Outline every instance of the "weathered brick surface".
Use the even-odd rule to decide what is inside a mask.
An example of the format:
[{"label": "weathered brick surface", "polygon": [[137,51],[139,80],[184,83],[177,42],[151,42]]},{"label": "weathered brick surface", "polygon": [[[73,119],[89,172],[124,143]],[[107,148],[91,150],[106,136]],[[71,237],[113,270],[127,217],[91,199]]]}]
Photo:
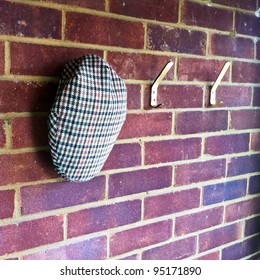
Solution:
[{"label": "weathered brick surface", "polygon": [[4,42],[2,41],[0,41],[0,75],[4,74],[5,70],[5,66],[4,53],[5,48],[4,46]]},{"label": "weathered brick surface", "polygon": [[14,201],[15,191],[13,190],[8,190],[4,191],[0,191],[0,219],[12,218],[14,210]]},{"label": "weathered brick surface", "polygon": [[260,133],[258,132],[256,133],[252,133],[251,144],[251,149],[256,151],[260,151]]},{"label": "weathered brick surface", "polygon": [[192,31],[184,29],[174,27],[155,25],[148,25],[148,49],[155,50],[164,51],[168,51],[182,53],[188,53],[192,54],[205,55],[206,51],[206,45],[207,37],[205,32],[197,31]]},{"label": "weathered brick surface", "polygon": [[233,82],[244,83],[260,83],[260,79],[259,75],[260,69],[260,64],[247,62],[235,61],[233,63],[232,80]]},{"label": "weathered brick surface", "polygon": [[258,175],[250,177],[249,184],[249,193],[252,194],[260,193],[260,175]]},{"label": "weathered brick surface", "polygon": [[191,256],[195,254],[196,250],[196,237],[192,237],[180,240],[161,246],[153,248],[149,250],[143,252],[142,257],[143,260],[178,260],[186,258]]},{"label": "weathered brick surface", "polygon": [[26,186],[21,188],[21,211],[23,215],[46,211],[51,210],[82,204],[90,202],[98,201],[104,199],[105,193],[105,176],[101,176],[93,179],[87,182],[81,182],[83,183],[75,182],[61,182],[45,184],[41,184],[34,186]]},{"label": "weathered brick surface", "polygon": [[246,0],[248,1],[240,0],[213,0],[212,2],[217,4],[221,4],[221,5],[233,7],[242,9],[253,10],[253,11],[256,10],[256,5],[257,1],[255,0]]},{"label": "weathered brick surface", "polygon": [[118,227],[124,225],[133,223],[139,221],[141,218],[141,200],[135,200],[104,206],[81,210],[76,212],[68,213],[68,235],[70,238],[94,232],[105,230],[111,228]]},{"label": "weathered brick surface", "polygon": [[225,160],[223,159],[217,159],[219,160],[214,160],[198,162],[194,163],[179,165],[176,168],[176,172],[175,176],[176,180],[176,184],[177,186],[186,185],[203,181],[206,181],[224,177],[225,175]]},{"label": "weathered brick surface", "polygon": [[3,148],[6,144],[6,139],[5,130],[4,128],[5,124],[4,120],[0,120],[0,148]]},{"label": "weathered brick surface", "polygon": [[164,194],[156,196],[146,198],[144,204],[144,216],[146,219],[153,218],[174,213],[182,211],[199,207],[200,203],[200,190],[196,188],[188,190],[180,191],[176,191],[172,193]]},{"label": "weathered brick surface", "polygon": [[87,240],[77,242],[72,244],[66,245],[53,249],[49,249],[35,253],[23,256],[23,260],[101,260],[106,259],[107,251],[107,239],[104,235],[100,237],[97,237]]},{"label": "weathered brick surface", "polygon": [[[68,12],[66,16],[66,27],[65,38],[71,41],[88,43],[100,45],[104,45],[124,47],[133,48],[143,48],[144,44],[144,27],[142,23],[134,22],[92,15],[76,13],[72,12]],[[86,37],[86,30],[92,30],[90,31]]]},{"label": "weathered brick surface", "polygon": [[68,5],[78,7],[93,9],[100,10],[105,10],[105,1],[103,0],[66,0],[43,0],[41,1],[51,2],[64,5]]},{"label": "weathered brick surface", "polygon": [[215,251],[217,252],[210,253],[202,256],[198,258],[195,259],[198,260],[220,260],[220,251]]},{"label": "weathered brick surface", "polygon": [[1,1],[0,3],[1,17],[0,22],[1,30],[1,34],[10,35],[22,36],[29,37],[48,38],[61,39],[61,11],[54,9],[29,5],[26,5],[18,3],[14,3],[7,1]]},{"label": "weathered brick surface", "polygon": [[260,19],[255,16],[254,14],[250,14],[241,12],[236,12],[236,24],[235,28],[237,33],[253,36],[257,36],[258,37],[260,36],[260,32],[259,27],[258,29],[260,23]]},{"label": "weathered brick surface", "polygon": [[119,0],[110,0],[110,11],[114,13],[121,14],[128,16],[140,18],[150,19],[158,21],[161,21],[175,23],[178,21],[178,0],[167,1],[155,0],[152,2],[148,1],[130,0],[123,1]]},{"label": "weathered brick surface", "polygon": [[135,249],[143,248],[153,244],[159,243],[169,239],[172,234],[172,220],[168,220],[155,223],[134,228],[113,234],[110,241],[110,256],[119,255]]},{"label": "weathered brick surface", "polygon": [[231,112],[231,128],[233,128],[237,130],[244,129],[249,129],[260,128],[260,120],[259,122],[260,116],[260,110],[256,109],[252,109],[250,110],[243,110],[235,111]]},{"label": "weathered brick surface", "polygon": [[127,87],[127,108],[130,110],[136,109],[140,109],[141,107],[141,86],[139,85],[134,85],[128,84]]},{"label": "weathered brick surface", "polygon": [[167,167],[162,167],[146,169],[128,172],[113,174],[109,176],[109,197],[116,197],[138,193],[145,192],[152,190],[160,189],[170,187],[172,183],[172,166],[165,166]]},{"label": "weathered brick surface", "polygon": [[183,15],[182,19],[183,23],[188,25],[204,27],[212,29],[216,29],[220,30],[231,31],[232,29],[232,11],[226,10],[227,9],[218,8],[204,4],[196,3],[185,0],[183,8]]},{"label": "weathered brick surface", "polygon": [[255,106],[260,107],[260,87],[257,87],[255,88],[254,89],[253,102],[253,106]]},{"label": "weathered brick surface", "polygon": [[176,218],[175,227],[175,234],[178,236],[184,235],[189,233],[194,232],[214,226],[221,224],[223,220],[223,207],[217,207],[212,209],[206,210],[192,214],[187,215],[179,217]]},{"label": "weathered brick surface", "polygon": [[259,61],[260,59],[260,42],[259,40],[256,44],[256,57]]},{"label": "weathered brick surface", "polygon": [[246,220],[245,235],[247,236],[259,233],[260,231],[260,216]]},{"label": "weathered brick surface", "polygon": [[0,241],[1,239],[0,254],[1,256],[10,253],[17,252],[36,247],[61,241],[63,240],[63,216],[52,216],[39,219],[28,221],[22,222],[18,224],[12,224],[0,227]]}]

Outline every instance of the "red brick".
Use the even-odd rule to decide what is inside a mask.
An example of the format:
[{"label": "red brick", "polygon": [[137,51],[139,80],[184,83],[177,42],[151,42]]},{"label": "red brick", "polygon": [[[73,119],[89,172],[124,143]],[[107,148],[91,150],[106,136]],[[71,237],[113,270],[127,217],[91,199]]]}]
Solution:
[{"label": "red brick", "polygon": [[167,51],[182,53],[188,53],[192,54],[205,55],[206,51],[206,47],[207,37],[205,32],[197,31],[192,31],[184,29],[173,27],[168,26],[152,25],[148,25],[148,49],[152,50]]},{"label": "red brick", "polygon": [[255,132],[257,133],[252,133],[251,144],[251,149],[256,151],[260,151],[260,132]]},{"label": "red brick", "polygon": [[145,219],[153,218],[162,216],[183,211],[199,207],[200,203],[200,190],[196,188],[187,190],[180,191],[176,191],[172,193],[164,194],[146,198],[144,204],[144,215]]},{"label": "red brick", "polygon": [[[223,103],[222,107],[230,107],[251,106],[252,92],[252,87],[240,86],[219,86],[217,90],[216,97],[218,102],[222,101]],[[207,88],[206,105],[208,107],[210,107],[210,89],[212,88]]]},{"label": "red brick", "polygon": [[0,120],[0,148],[1,148],[5,147],[6,143],[6,139],[5,130],[4,128],[5,122],[4,120]]},{"label": "red brick", "polygon": [[14,3],[6,1],[1,1],[0,3],[1,17],[0,22],[1,30],[1,34],[10,35],[22,36],[29,37],[48,38],[61,39],[61,11],[54,9],[47,8],[21,4],[19,3]]},{"label": "red brick", "polygon": [[141,108],[141,87],[140,85],[136,85],[132,84],[133,85],[128,84],[127,87],[127,106],[128,110],[139,109]]},{"label": "red brick", "polygon": [[71,213],[68,214],[68,235],[70,238],[104,230],[121,226],[133,223],[140,221],[141,217],[141,200],[133,200],[131,201],[123,202],[110,205],[102,206],[94,208],[86,209]]},{"label": "red brick", "polygon": [[256,10],[256,0],[246,0],[248,1],[242,0],[214,0],[211,2],[227,6],[238,8],[250,10]]},{"label": "red brick", "polygon": [[171,162],[192,159],[200,157],[201,153],[201,138],[190,138],[186,139],[166,140],[162,141],[150,142],[145,143],[145,165],[160,163],[165,162]]},{"label": "red brick", "polygon": [[26,221],[16,224],[12,224],[0,227],[0,237],[2,245],[0,248],[0,255],[3,255],[21,251],[36,247],[61,241],[63,240],[63,216],[52,216],[34,220]]},{"label": "red brick", "polygon": [[[167,85],[158,87],[157,103],[163,103],[163,108],[167,109],[178,108],[199,108],[203,107],[203,91],[202,87],[198,86],[182,85]],[[145,109],[151,109],[150,105],[151,93],[151,88],[146,86],[144,104]]]},{"label": "red brick", "polygon": [[227,226],[223,227],[203,233],[199,235],[199,252],[201,252],[209,250],[231,242],[240,239],[242,236],[242,223],[236,223],[238,224],[234,224]]},{"label": "red brick", "polygon": [[141,165],[141,157],[142,159],[141,152],[141,145],[138,143],[134,143],[130,144],[118,144],[114,146],[107,160],[104,165],[103,170],[115,169],[119,169],[129,167],[137,166]]},{"label": "red brick", "polygon": [[130,0],[124,0],[126,1],[118,0],[110,0],[110,12],[124,15],[133,17],[149,19],[153,20],[166,22],[177,23],[178,21],[178,0],[167,1],[155,0],[152,2],[148,1]]},{"label": "red brick", "polygon": [[[212,82],[216,80],[224,65],[225,65],[225,61],[219,60],[208,59],[186,58],[183,57],[179,59],[178,76],[180,81],[205,81]],[[223,79],[223,81],[228,81],[229,76],[229,72],[228,70]]]},{"label": "red brick", "polygon": [[[175,62],[175,59],[173,57],[145,54],[127,53],[109,52],[107,60],[117,73],[120,76],[124,79],[147,80],[155,80],[169,60]],[[173,79],[174,75],[173,68],[167,73],[166,79]]]},{"label": "red brick", "polygon": [[256,44],[256,57],[259,61],[260,59],[260,42],[259,40]]},{"label": "red brick", "polygon": [[248,236],[252,235],[257,234],[260,232],[260,216],[259,216],[246,220],[245,235]]},{"label": "red brick", "polygon": [[193,255],[196,253],[196,237],[189,237],[191,238],[182,239],[168,244],[153,248],[143,252],[142,257],[143,260],[177,260],[184,259]]},{"label": "red brick", "polygon": [[0,185],[14,184],[20,182],[27,182],[47,179],[56,178],[58,176],[54,169],[49,152],[42,151],[40,152],[32,152],[13,154],[4,154],[0,155],[0,163],[1,161],[0,170]]},{"label": "red brick", "polygon": [[125,122],[120,133],[119,138],[122,139],[136,138],[140,137],[153,136],[167,135],[171,134],[172,128],[172,113],[143,113],[141,114],[128,114]]},{"label": "red brick", "polygon": [[3,102],[0,102],[0,113],[19,112],[49,112],[51,106],[54,101],[58,85],[56,83],[28,82],[7,81],[3,80],[4,81],[0,81],[0,98]]},{"label": "red brick", "polygon": [[232,80],[233,82],[244,83],[260,83],[260,74],[259,76],[260,68],[260,64],[255,63],[251,63],[238,61],[234,61],[233,63]]},{"label": "red brick", "polygon": [[26,260],[101,260],[106,259],[107,251],[107,240],[106,236],[102,236],[82,241],[52,249],[48,249],[24,256],[23,259]]},{"label": "red brick", "polygon": [[105,176],[100,176],[102,177],[97,177],[87,182],[80,183],[70,182],[61,182],[45,184],[41,184],[34,186],[26,186],[21,188],[21,211],[23,215],[62,208],[97,201],[104,199],[105,193]]},{"label": "red brick", "polygon": [[175,227],[175,234],[178,236],[184,235],[193,232],[200,231],[200,230],[208,228],[221,224],[223,220],[223,207],[218,207],[212,209],[206,210],[192,214],[187,215],[179,217],[176,218]]},{"label": "red brick", "polygon": [[251,199],[235,203],[226,206],[225,222],[231,222],[237,220],[242,219],[251,215],[260,213],[260,197],[256,197]]},{"label": "red brick", "polygon": [[90,53],[96,54],[103,57],[103,52],[94,50],[65,47],[52,46],[44,45],[33,44],[17,43],[13,42],[15,43],[11,43],[11,74],[31,75],[54,76],[58,76],[61,72],[67,62],[69,61]]},{"label": "red brick", "polygon": [[168,240],[172,235],[172,220],[163,221],[147,225],[134,228],[113,234],[110,241],[110,256],[119,255],[136,249],[147,247],[147,246]]},{"label": "red brick", "polygon": [[30,147],[47,146],[48,144],[48,129],[47,118],[45,117],[23,117],[19,118],[14,118],[12,122],[13,136],[13,148],[23,148]]},{"label": "red brick", "polygon": [[67,0],[41,0],[47,2],[51,2],[64,5],[68,5],[85,8],[100,10],[105,10],[105,1],[103,0]]},{"label": "red brick", "polygon": [[215,251],[217,252],[210,253],[202,256],[198,258],[195,259],[198,260],[220,260],[220,251]]},{"label": "red brick", "polygon": [[[118,19],[104,17],[86,14],[82,14],[73,12],[67,12],[66,17],[66,23],[65,38],[70,41],[81,42],[100,45],[105,45],[140,49],[144,48],[144,25],[138,22],[134,22]],[[86,30],[92,30],[88,33],[86,37]]]},{"label": "red brick", "polygon": [[221,30],[228,31],[232,31],[233,19],[233,12],[228,10],[215,7],[209,5],[196,3],[188,1],[184,1],[182,21],[188,25],[204,27],[208,28]]},{"label": "red brick", "polygon": [[245,129],[247,129],[260,128],[260,110],[254,109],[250,109],[252,110],[247,110],[231,111],[231,128],[238,130]]},{"label": "red brick", "polygon": [[[210,43],[210,53],[214,55],[233,57],[243,58],[254,59],[254,41],[250,39],[245,38],[233,37],[225,35],[216,34],[212,34],[211,36]],[[224,48],[222,47],[225,46]]]},{"label": "red brick", "polygon": [[220,155],[238,153],[245,152],[249,150],[249,134],[231,134],[227,135],[215,136],[206,138],[205,147],[205,154],[215,155]]},{"label": "red brick", "polygon": [[237,33],[242,34],[258,37],[260,37],[260,31],[259,29],[260,19],[253,14],[249,14],[240,12],[236,12],[236,27],[235,25],[236,31]]},{"label": "red brick", "polygon": [[0,191],[0,219],[12,218],[14,210],[14,203],[15,191],[13,190],[8,190],[4,191]]},{"label": "red brick", "polygon": [[4,74],[5,70],[5,62],[4,47],[5,49],[4,45],[4,42],[0,41],[0,75]]},{"label": "red brick", "polygon": [[186,112],[177,113],[176,126],[176,134],[190,134],[208,132],[213,132],[218,131],[227,130],[228,126],[228,111],[217,110],[215,111],[203,111],[205,112],[200,111]]},{"label": "red brick", "polygon": [[256,172],[260,171],[260,165],[259,167],[260,158],[260,154],[252,154],[254,155],[239,157],[231,158],[228,163],[228,176],[235,176],[243,174],[251,173],[252,172]]},{"label": "red brick", "polygon": [[167,167],[162,167],[146,169],[122,173],[112,174],[109,178],[109,196],[110,198],[133,194],[138,193],[170,187],[172,183],[172,166],[165,166]]},{"label": "red brick", "polygon": [[224,159],[218,159],[220,160],[215,160],[205,161],[187,164],[176,166],[176,185],[179,186],[184,185],[188,185],[194,183],[216,179],[225,177],[225,168],[226,164]]},{"label": "red brick", "polygon": [[254,88],[253,104],[253,106],[255,106],[260,107],[260,87],[256,87],[258,88]]}]

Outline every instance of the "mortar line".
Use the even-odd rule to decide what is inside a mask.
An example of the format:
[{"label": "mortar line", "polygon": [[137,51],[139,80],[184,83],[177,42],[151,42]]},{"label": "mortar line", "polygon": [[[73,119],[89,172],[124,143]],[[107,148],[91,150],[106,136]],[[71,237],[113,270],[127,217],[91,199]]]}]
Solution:
[{"label": "mortar line", "polygon": [[5,58],[4,56],[5,64],[5,75],[9,75],[11,70],[11,52],[10,43],[9,41],[5,41]]},{"label": "mortar line", "polygon": [[61,21],[62,19],[61,28],[61,40],[64,41],[65,39],[66,22],[66,13],[63,9],[61,12],[62,12],[62,16]]}]

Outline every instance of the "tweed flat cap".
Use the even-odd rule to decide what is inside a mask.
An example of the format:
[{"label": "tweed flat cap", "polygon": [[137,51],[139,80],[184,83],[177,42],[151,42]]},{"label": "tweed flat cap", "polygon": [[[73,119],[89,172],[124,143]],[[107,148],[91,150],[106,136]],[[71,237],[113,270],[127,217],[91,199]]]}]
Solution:
[{"label": "tweed flat cap", "polygon": [[99,173],[111,151],[123,124],[126,116],[127,93],[125,83],[103,59],[94,55],[87,55],[67,63],[62,73],[55,101],[51,109],[49,117],[49,144],[54,165],[59,175],[69,181],[86,181],[92,178]]}]

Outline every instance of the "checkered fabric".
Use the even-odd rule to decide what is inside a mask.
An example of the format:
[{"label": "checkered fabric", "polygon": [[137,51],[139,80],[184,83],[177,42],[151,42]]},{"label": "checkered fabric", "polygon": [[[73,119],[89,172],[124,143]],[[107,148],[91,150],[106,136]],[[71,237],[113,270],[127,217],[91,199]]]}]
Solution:
[{"label": "checkered fabric", "polygon": [[99,173],[111,151],[123,124],[126,116],[126,109],[127,95],[125,83],[103,59],[94,55],[87,55],[69,62],[64,68],[59,85],[57,94],[49,116],[49,144],[54,165],[59,175],[69,181],[86,181],[92,178]]}]

